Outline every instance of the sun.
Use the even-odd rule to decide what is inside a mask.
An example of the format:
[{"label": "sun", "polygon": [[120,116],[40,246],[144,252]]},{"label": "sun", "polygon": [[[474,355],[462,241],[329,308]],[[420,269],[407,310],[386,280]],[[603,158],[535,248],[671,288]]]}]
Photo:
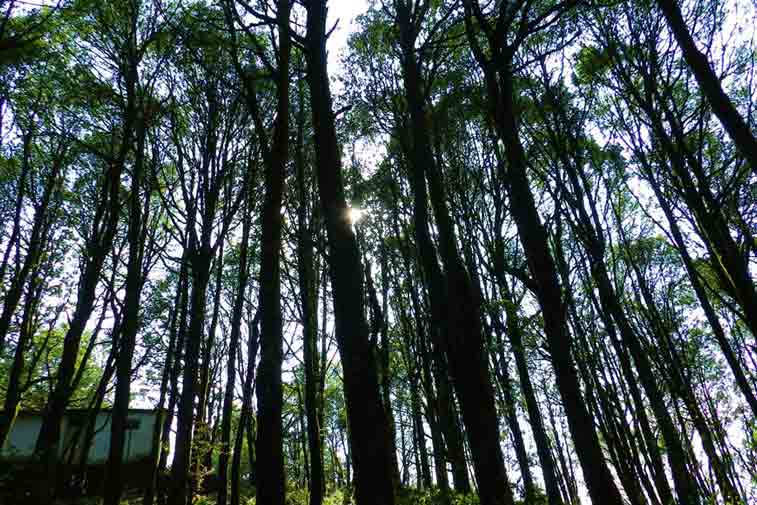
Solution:
[{"label": "sun", "polygon": [[366,210],[354,207],[350,207],[348,210],[348,217],[352,225],[357,224],[364,216],[367,212]]}]

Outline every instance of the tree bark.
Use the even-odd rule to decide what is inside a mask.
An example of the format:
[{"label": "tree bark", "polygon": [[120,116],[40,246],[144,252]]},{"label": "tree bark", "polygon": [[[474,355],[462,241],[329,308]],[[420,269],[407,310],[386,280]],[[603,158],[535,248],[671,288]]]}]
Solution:
[{"label": "tree bark", "polygon": [[111,419],[111,428],[105,487],[104,505],[118,505],[123,488],[122,464],[124,456],[124,444],[126,436],[128,411],[130,399],[132,363],[139,323],[140,301],[143,282],[143,258],[145,247],[143,229],[151,195],[151,188],[146,188],[146,210],[142,209],[143,202],[141,197],[146,133],[143,117],[137,126],[135,159],[131,175],[131,184],[129,198],[128,237],[129,249],[120,342],[116,363],[116,380],[115,395]]},{"label": "tree bark", "polygon": [[[265,170],[265,192],[262,214],[262,224],[259,297],[261,321],[260,346],[260,360],[257,385],[258,417],[256,447],[258,466],[258,478],[257,499],[262,503],[273,505],[284,505],[286,489],[284,467],[282,417],[283,399],[282,378],[283,346],[280,265],[282,222],[281,209],[288,150],[289,128],[289,61],[290,55],[289,0],[278,0],[276,10],[279,45],[276,89],[277,93],[276,118],[270,148],[267,138],[263,138],[262,122],[257,111],[257,103],[253,104],[253,117],[261,139]],[[251,100],[257,97],[247,97]]]},{"label": "tree bark", "polygon": [[[218,470],[219,484],[217,505],[226,505],[228,496],[228,469],[231,444],[231,425],[233,410],[234,391],[236,384],[237,371],[236,366],[241,337],[241,327],[244,310],[245,295],[247,291],[249,280],[248,251],[252,221],[250,213],[252,202],[250,191],[251,176],[248,172],[245,182],[242,238],[239,248],[239,260],[236,292],[234,298],[230,325],[231,329],[227,362],[227,374],[223,401]],[[235,443],[235,451],[241,450],[241,447],[237,448]],[[241,433],[241,424],[239,429]]]},{"label": "tree bark", "polygon": [[[414,174],[415,212],[424,212],[426,201],[424,174],[429,183],[431,204],[439,233],[439,252],[445,268],[444,287],[430,285],[430,295],[434,297],[434,291],[442,288],[446,313],[441,322],[447,325],[444,346],[472,454],[481,505],[512,504],[513,499],[499,443],[500,437],[492,384],[489,375],[488,356],[485,351],[480,309],[471,281],[457,250],[456,239],[446,205],[444,190],[434,158],[421,87],[420,67],[414,48],[418,32],[412,18],[419,13],[411,10],[408,4],[403,1],[397,4],[397,21],[400,32],[405,93],[410,111],[410,160]],[[426,237],[420,237],[419,247],[426,249],[424,265],[430,278],[438,277],[429,261],[434,254],[430,240]],[[416,234],[428,225],[428,220],[419,222],[416,218]]]},{"label": "tree bark", "polygon": [[313,243],[313,221],[308,222],[308,206],[304,151],[304,128],[305,114],[302,88],[298,88],[298,94],[300,99],[297,122],[296,158],[297,188],[299,201],[298,218],[297,260],[300,302],[303,330],[303,352],[305,388],[304,402],[307,425],[307,438],[310,473],[309,486],[310,490],[309,505],[322,505],[325,484],[323,463],[321,426],[318,411],[319,356],[317,347],[318,335],[318,303],[317,276],[314,266]]},{"label": "tree bark", "polygon": [[[241,453],[247,427],[252,417],[252,399],[255,368],[259,343],[258,314],[256,314],[249,325],[250,331],[248,336],[247,367],[243,389],[243,398],[236,438],[235,447],[232,457],[230,491],[230,505],[240,505],[240,496],[239,492],[240,480]],[[251,476],[254,476],[255,469],[254,462],[254,444],[250,438],[248,445],[251,462],[250,468]]]},{"label": "tree bark", "polygon": [[340,152],[336,132],[326,64],[326,0],[310,0],[307,4],[307,32],[305,41],[315,145],[318,187],[327,234],[330,272],[334,303],[335,331],[344,372],[344,386],[355,467],[356,495],[358,505],[392,505],[395,501],[391,469],[391,446],[389,442],[388,423],[382,406],[375,360],[368,340],[369,332],[365,317],[363,275],[359,252],[348,214],[343,187]]}]

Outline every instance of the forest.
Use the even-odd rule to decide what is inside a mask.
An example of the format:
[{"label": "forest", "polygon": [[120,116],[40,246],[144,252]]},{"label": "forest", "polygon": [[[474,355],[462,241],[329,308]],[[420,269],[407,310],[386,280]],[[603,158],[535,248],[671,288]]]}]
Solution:
[{"label": "forest", "polygon": [[[752,0],[282,0],[1,0],[0,5],[0,449],[28,411],[42,419],[26,463],[0,461],[0,504],[284,505],[744,505],[757,502],[757,4]],[[98,434],[97,413],[107,412],[110,424],[104,472],[88,475],[87,450],[60,457],[65,415],[85,412],[78,436],[90,443]],[[156,411],[150,455],[138,464],[146,481],[135,489],[125,459],[134,408]],[[346,5],[362,4],[356,19],[345,19]]]}]

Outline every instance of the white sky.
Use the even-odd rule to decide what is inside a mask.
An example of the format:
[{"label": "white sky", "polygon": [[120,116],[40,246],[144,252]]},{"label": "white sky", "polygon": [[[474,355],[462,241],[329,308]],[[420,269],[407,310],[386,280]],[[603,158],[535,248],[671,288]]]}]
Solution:
[{"label": "white sky", "polygon": [[329,70],[333,77],[340,68],[338,62],[346,46],[348,36],[355,30],[354,18],[368,9],[368,0],[329,0],[328,24],[326,29],[329,29],[338,18],[339,20],[337,28],[332,34],[327,44],[327,48],[329,51]]}]

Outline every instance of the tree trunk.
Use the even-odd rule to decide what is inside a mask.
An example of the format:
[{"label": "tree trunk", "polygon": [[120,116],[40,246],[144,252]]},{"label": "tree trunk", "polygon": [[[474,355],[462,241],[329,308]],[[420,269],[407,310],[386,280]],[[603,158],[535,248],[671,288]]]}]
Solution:
[{"label": "tree trunk", "polygon": [[505,310],[507,334],[509,338],[519,377],[521,390],[523,394],[530,423],[545,484],[545,489],[550,505],[562,505],[563,501],[559,492],[557,474],[548,437],[539,408],[528,368],[520,323],[515,302],[509,285],[506,279],[504,269],[501,265],[504,261],[504,251],[501,243],[496,252],[495,269],[499,265],[497,277],[500,285],[500,294],[503,298]]},{"label": "tree trunk", "polygon": [[497,135],[504,145],[507,162],[507,172],[500,166],[498,175],[510,198],[510,207],[515,224],[528,261],[529,270],[536,284],[536,296],[543,315],[545,332],[561,398],[566,411],[570,429],[582,467],[592,502],[615,505],[621,505],[623,501],[606,461],[595,430],[593,420],[585,405],[571,352],[571,337],[567,325],[566,309],[554,261],[551,255],[547,234],[537,210],[526,172],[526,155],[519,135],[514,103],[515,99],[510,54],[500,54],[497,67],[483,55],[473,30],[471,0],[466,0],[466,31],[477,60],[485,75],[488,102]]},{"label": "tree trunk", "polygon": [[171,483],[172,487],[169,497],[169,505],[186,505],[189,495],[190,462],[195,414],[195,402],[200,345],[203,335],[206,306],[206,294],[210,276],[210,268],[212,257],[210,247],[206,246],[199,250],[190,251],[188,258],[191,266],[192,281],[190,319],[186,339],[181,394],[178,404],[177,425],[173,463],[171,469]]},{"label": "tree trunk", "polygon": [[[120,208],[120,175],[126,148],[121,159],[111,161],[103,184],[96,214],[84,254],[84,267],[79,279],[76,306],[63,342],[63,349],[54,386],[44,410],[43,420],[35,446],[35,455],[46,467],[48,493],[54,494],[58,486],[56,457],[61,431],[61,423],[73,389],[72,385],[76,371],[76,363],[82,336],[94,307],[96,298],[96,288],[100,278],[104,262],[110,250],[116,232]],[[131,134],[127,127],[128,132],[122,142],[127,145]]]},{"label": "tree trunk", "polygon": [[140,301],[143,282],[143,258],[145,245],[143,234],[143,229],[151,195],[151,188],[146,189],[146,201],[144,214],[140,195],[142,183],[146,134],[144,122],[142,120],[138,127],[135,159],[131,175],[131,186],[129,196],[128,238],[129,250],[119,351],[116,362],[116,380],[115,395],[111,419],[111,428],[104,497],[104,505],[118,505],[123,488],[122,464],[124,457],[124,446],[131,387],[131,369],[137,334],[139,326]]},{"label": "tree trunk", "polygon": [[756,175],[757,173],[757,139],[722,87],[720,79],[712,68],[706,56],[698,49],[681,12],[678,0],[657,0],[657,4],[682,51],[685,61],[691,69],[701,89],[711,106],[713,111]]},{"label": "tree trunk", "polygon": [[[496,330],[497,336],[497,346],[500,350],[499,356],[493,358],[498,365],[497,370],[499,378],[502,401],[500,410],[504,412],[507,423],[510,430],[518,464],[520,468],[524,486],[526,501],[533,501],[536,497],[536,491],[529,460],[522,432],[518,423],[516,405],[513,393],[513,386],[508,368],[508,364],[504,357],[504,343],[501,335],[502,331]],[[499,324],[495,322],[495,327]]]},{"label": "tree trunk", "polygon": [[[221,426],[221,434],[218,469],[219,484],[218,497],[217,501],[218,505],[226,505],[228,493],[228,468],[230,449],[234,393],[236,384],[236,372],[237,356],[240,344],[242,318],[244,311],[244,303],[249,281],[248,250],[252,222],[250,211],[252,200],[249,190],[251,174],[248,173],[245,179],[242,239],[239,248],[239,261],[236,291],[233,304],[231,323],[231,330],[227,360],[227,373],[224,393]],[[236,451],[242,449],[235,444],[234,449],[236,458]],[[239,429],[241,433],[241,424]]]},{"label": "tree trunk", "polygon": [[[431,204],[439,233],[439,252],[445,268],[444,287],[429,285],[430,296],[440,289],[444,301],[435,305],[445,305],[443,320],[447,325],[444,346],[472,454],[480,501],[484,505],[513,504],[513,499],[499,443],[500,435],[492,384],[489,376],[488,355],[485,351],[480,309],[471,281],[457,250],[455,233],[448,214],[444,188],[434,158],[425,108],[425,99],[422,95],[421,70],[416,58],[415,43],[417,35],[411,25],[410,6],[403,1],[397,4],[397,19],[402,48],[404,86],[411,120],[410,160],[414,174],[413,192],[415,192],[416,234],[428,235],[422,229],[428,227],[428,219],[424,219],[426,200],[424,174],[429,183]],[[421,252],[429,281],[439,277],[430,261],[434,254],[429,237],[419,235],[419,247],[426,250]]]},{"label": "tree trunk", "polygon": [[171,415],[165,409],[165,402],[168,395],[174,368],[174,362],[176,358],[178,343],[178,331],[177,324],[180,319],[180,313],[185,312],[182,306],[186,297],[186,284],[187,272],[186,259],[183,255],[181,260],[174,304],[169,313],[169,343],[161,379],[160,396],[156,410],[158,414],[153,431],[152,444],[152,451],[150,463],[152,467],[152,474],[145,490],[143,505],[153,505],[161,471],[160,462],[164,453],[169,452],[168,439],[163,437],[164,429],[163,425]]},{"label": "tree trunk", "polygon": [[324,477],[322,447],[322,437],[318,409],[319,357],[317,345],[318,335],[318,303],[317,276],[314,266],[312,221],[308,222],[308,206],[304,151],[304,112],[303,90],[298,87],[299,103],[297,131],[296,157],[297,185],[299,204],[298,214],[297,257],[300,302],[303,330],[303,354],[305,381],[305,412],[307,424],[307,435],[310,473],[309,486],[310,490],[309,505],[322,505],[325,482]]},{"label": "tree trunk", "polygon": [[289,0],[278,0],[277,5],[277,18],[279,41],[276,119],[270,149],[262,135],[262,123],[256,111],[257,107],[252,111],[261,140],[265,169],[265,194],[263,203],[259,295],[261,320],[260,357],[257,388],[258,418],[256,447],[258,466],[258,478],[257,499],[262,503],[273,505],[284,505],[286,492],[284,468],[282,414],[283,403],[282,374],[283,348],[280,265],[282,222],[281,209],[288,149],[289,127],[289,61],[290,55]]},{"label": "tree trunk", "polygon": [[[46,177],[46,181],[40,202],[35,207],[34,217],[26,254],[22,262],[20,258],[15,259],[22,264],[16,273],[11,276],[8,289],[4,294],[0,316],[0,353],[2,353],[11,320],[22,297],[27,280],[37,266],[47,244],[48,233],[52,223],[49,209],[59,185],[67,148],[61,146],[52,163],[51,173]],[[24,177],[30,163],[27,144],[31,143],[31,134],[24,136],[24,157],[22,171]],[[6,250],[3,267],[9,251],[13,248],[13,244],[17,239],[12,236],[18,233],[20,222],[20,215],[15,224]],[[4,273],[0,271],[0,282],[4,282],[3,278]],[[22,189],[24,185],[22,181]]]},{"label": "tree trunk", "polygon": [[40,302],[44,285],[44,278],[39,278],[40,271],[31,272],[31,278],[27,292],[18,339],[14,352],[13,361],[5,393],[5,398],[3,404],[3,409],[0,413],[0,447],[3,447],[13,427],[19,410],[21,398],[23,391],[22,376],[26,362],[26,350],[32,340],[34,330],[33,325],[34,313]]},{"label": "tree trunk", "polygon": [[326,0],[311,0],[308,5],[306,51],[316,156],[318,186],[327,233],[331,281],[334,303],[335,331],[344,372],[344,388],[355,467],[356,495],[358,505],[392,505],[395,501],[391,471],[391,446],[389,442],[388,423],[382,406],[375,360],[369,344],[369,331],[365,316],[362,267],[355,237],[349,220],[343,187],[340,155],[331,100],[326,62]]},{"label": "tree trunk", "polygon": [[[247,367],[243,389],[243,399],[231,467],[230,500],[230,505],[240,505],[240,498],[239,491],[240,479],[241,453],[247,427],[252,417],[252,400],[255,365],[258,350],[259,334],[257,322],[258,318],[257,313],[249,325],[250,331],[248,336]],[[248,448],[251,460],[250,472],[252,476],[255,472],[254,461],[254,443],[248,443]]]},{"label": "tree trunk", "polygon": [[391,470],[391,446],[389,442],[388,423],[382,406],[375,360],[368,341],[368,325],[365,319],[363,275],[357,244],[348,215],[341,170],[341,158],[337,139],[326,67],[326,0],[313,0],[308,6],[306,46],[306,53],[315,138],[318,185],[328,238],[329,262],[334,304],[335,332],[344,371],[344,390],[350,427],[355,471],[357,505],[391,505],[395,502]]}]

